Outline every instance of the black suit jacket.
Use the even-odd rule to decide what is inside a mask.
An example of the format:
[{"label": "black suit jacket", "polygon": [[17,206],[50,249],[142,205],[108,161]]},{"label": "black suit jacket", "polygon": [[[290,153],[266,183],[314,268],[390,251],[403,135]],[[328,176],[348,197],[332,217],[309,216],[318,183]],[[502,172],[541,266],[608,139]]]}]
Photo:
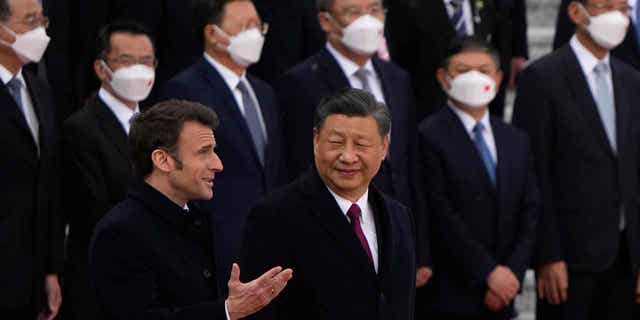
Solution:
[{"label": "black suit jacket", "polygon": [[509,267],[522,283],[534,245],[537,218],[540,204],[534,165],[528,137],[522,132],[493,117],[490,120],[498,157],[496,172],[497,188],[491,182],[479,153],[463,124],[450,107],[445,107],[421,123],[419,133],[420,164],[424,166],[422,179],[430,207],[434,269],[434,277],[431,284],[434,289],[432,308],[440,312],[462,316],[479,316],[487,312],[484,302],[487,288],[486,281],[489,275],[498,264]]},{"label": "black suit jacket", "polygon": [[414,319],[415,266],[413,238],[413,227],[409,210],[397,202],[385,196],[374,187],[369,187],[369,200],[375,216],[379,258],[379,273],[377,274],[348,221],[316,171],[312,169],[293,183],[273,193],[253,209],[247,224],[241,262],[241,277],[248,280],[276,265],[292,268],[295,274],[282,293],[263,310],[255,314],[254,319],[386,319],[403,320]]},{"label": "black suit jacket", "polygon": [[290,68],[314,54],[323,47],[325,36],[319,25],[315,0],[254,0],[253,2],[262,20],[269,24],[269,31],[266,38],[260,61],[249,69],[252,74],[272,84]]},{"label": "black suit jacket", "polygon": [[[350,88],[350,83],[336,60],[327,49],[324,48],[316,54],[287,72],[277,83],[276,90],[282,110],[283,125],[287,150],[287,157],[290,168],[289,172],[292,179],[307,170],[313,164],[313,119],[315,111],[322,98],[344,88]],[[377,187],[406,205],[414,207],[414,193],[415,143],[416,127],[414,117],[414,103],[410,80],[407,73],[393,64],[374,57],[372,63],[381,81],[381,85],[387,106],[392,114],[392,123],[390,152],[390,158],[384,161],[380,171],[374,181]]]},{"label": "black suit jacket", "polygon": [[34,303],[39,308],[44,300],[44,275],[52,273],[59,274],[62,270],[63,244],[64,234],[61,220],[59,216],[59,193],[60,155],[55,116],[51,95],[47,84],[24,68],[23,74],[39,123],[39,153],[23,114],[13,99],[5,85],[0,82],[0,147],[6,152],[0,159],[0,199],[4,206],[0,213],[0,255],[2,259],[0,266],[0,309],[25,307],[28,303]]},{"label": "black suit jacket", "polygon": [[[446,97],[436,79],[435,74],[445,56],[449,43],[455,36],[455,31],[451,23],[443,1],[439,0],[424,1],[420,0],[388,0],[387,30],[389,49],[393,60],[411,73],[412,79],[418,104],[418,122],[438,108],[446,104]],[[528,50],[526,32],[527,26],[525,0],[484,0],[482,8],[475,6],[480,1],[470,1],[474,15],[474,33],[494,45],[500,53],[503,71],[508,75],[511,57],[517,56],[528,57]]]},{"label": "black suit jacket", "polygon": [[[611,51],[612,54],[636,69],[640,70],[640,45],[639,45],[636,31],[637,26],[632,22],[622,43]],[[558,10],[558,14],[556,22],[556,31],[553,42],[553,49],[556,50],[560,48],[568,42],[575,32],[575,26],[568,16],[568,6],[571,0],[562,0]]]},{"label": "black suit jacket", "polygon": [[611,56],[611,67],[615,102],[618,152],[614,153],[607,138],[584,74],[574,53],[568,44],[560,49],[538,60],[525,70],[515,103],[513,123],[528,132],[531,137],[543,203],[536,252],[536,266],[565,259],[571,271],[597,272],[607,269],[616,259],[620,236],[619,225],[621,207],[626,214],[626,231],[633,270],[637,271],[638,257],[640,250],[638,211],[639,129],[637,125],[640,115],[634,104],[640,99],[640,77],[634,69]]},{"label": "black suit jacket", "polygon": [[126,132],[113,113],[98,96],[94,96],[84,108],[78,111],[65,121],[63,130],[64,144],[64,191],[63,203],[65,215],[69,225],[67,248],[65,287],[65,302],[79,319],[95,318],[97,313],[92,300],[93,294],[89,291],[87,269],[89,243],[97,222],[114,206],[125,198],[132,175],[132,171]]},{"label": "black suit jacket", "polygon": [[148,184],[139,181],[131,190],[125,199],[110,211],[98,224],[91,242],[89,262],[91,278],[96,292],[103,319],[225,319],[224,300],[219,294],[216,278],[226,276],[214,274],[214,259],[212,251],[207,217],[199,212],[195,205],[190,205],[188,213]]},{"label": "black suit jacket", "polygon": [[264,168],[260,163],[245,120],[238,107],[231,91],[221,76],[210,63],[201,57],[195,64],[169,81],[161,91],[161,99],[175,98],[196,101],[212,108],[219,115],[220,125],[215,133],[217,142],[217,152],[223,162],[224,170],[216,176],[216,186],[213,199],[204,203],[202,208],[213,218],[214,224],[220,272],[226,273],[230,270],[232,261],[236,256],[240,246],[244,224],[250,208],[269,191],[280,185],[284,184],[286,177],[284,158],[284,145],[282,140],[280,122],[278,118],[278,107],[273,89],[266,83],[250,75],[248,79],[258,100],[267,130],[268,143],[266,148]]}]

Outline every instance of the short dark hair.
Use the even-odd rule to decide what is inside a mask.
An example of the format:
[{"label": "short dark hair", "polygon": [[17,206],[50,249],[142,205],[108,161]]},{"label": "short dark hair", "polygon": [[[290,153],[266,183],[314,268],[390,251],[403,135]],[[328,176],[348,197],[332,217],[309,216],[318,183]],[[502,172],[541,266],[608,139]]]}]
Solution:
[{"label": "short dark hair", "polygon": [[319,132],[322,128],[326,119],[332,115],[344,115],[350,117],[365,117],[372,116],[377,122],[380,135],[383,137],[389,133],[391,125],[391,115],[388,109],[384,103],[378,102],[374,96],[368,92],[360,89],[347,88],[339,91],[334,94],[324,97],[317,108],[314,117],[314,128]]},{"label": "short dark hair", "polygon": [[0,0],[0,21],[4,21],[3,22],[8,20],[12,13],[11,8],[9,2],[9,0]]},{"label": "short dark hair", "polygon": [[194,20],[195,34],[197,41],[205,42],[203,29],[210,24],[221,25],[225,12],[226,5],[232,2],[239,1],[253,1],[251,0],[192,0],[192,7]]},{"label": "short dark hair", "polygon": [[177,143],[183,127],[186,122],[194,121],[215,130],[219,123],[218,115],[210,108],[198,103],[184,100],[168,100],[157,104],[134,118],[130,129],[129,144],[134,172],[139,177],[144,178],[153,172],[153,164],[151,156],[154,150],[161,149],[166,150],[180,162]]},{"label": "short dark hair", "polygon": [[102,59],[108,55],[112,49],[111,44],[111,39],[114,34],[118,33],[122,33],[134,35],[142,35],[148,37],[152,44],[155,53],[155,43],[151,33],[147,27],[137,22],[129,20],[119,20],[102,26],[98,32],[96,43],[96,49],[95,53],[96,59]]},{"label": "short dark hair", "polygon": [[500,57],[498,51],[491,45],[482,39],[472,36],[467,36],[460,38],[455,38],[450,42],[443,60],[440,66],[446,69],[449,66],[450,60],[454,55],[466,52],[479,52],[488,54],[495,63],[498,70],[501,68],[500,61]]},{"label": "short dark hair", "polygon": [[316,5],[319,12],[326,12],[331,11],[331,7],[334,5],[335,1],[336,0],[316,0]]}]

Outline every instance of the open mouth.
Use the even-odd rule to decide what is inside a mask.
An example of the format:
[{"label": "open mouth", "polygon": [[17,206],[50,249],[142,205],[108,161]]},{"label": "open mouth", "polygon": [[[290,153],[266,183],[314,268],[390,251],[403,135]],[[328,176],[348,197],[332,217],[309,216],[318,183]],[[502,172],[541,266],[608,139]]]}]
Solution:
[{"label": "open mouth", "polygon": [[213,182],[213,178],[206,178],[208,179],[203,179],[205,183],[208,187],[212,188],[214,184]]}]

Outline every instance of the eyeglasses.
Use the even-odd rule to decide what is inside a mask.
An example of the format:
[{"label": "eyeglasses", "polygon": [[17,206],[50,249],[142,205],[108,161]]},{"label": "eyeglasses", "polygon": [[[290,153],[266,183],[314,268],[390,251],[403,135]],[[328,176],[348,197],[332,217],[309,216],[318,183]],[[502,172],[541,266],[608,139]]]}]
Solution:
[{"label": "eyeglasses", "polygon": [[245,25],[241,30],[241,32],[244,31],[252,29],[254,29],[254,28],[259,30],[263,36],[266,36],[269,30],[269,24],[265,22],[260,22],[258,23],[253,23]]},{"label": "eyeglasses", "polygon": [[31,16],[31,17],[19,20],[16,20],[16,22],[20,23],[33,29],[40,27],[48,28],[50,22],[48,17],[44,16]]},{"label": "eyeglasses", "polygon": [[588,4],[585,6],[598,10],[610,10],[608,11],[616,10],[621,12],[627,14],[631,8],[627,3],[623,3],[615,5],[609,2],[605,3],[594,3]]},{"label": "eyeglasses", "polygon": [[369,15],[379,17],[383,17],[386,15],[386,11],[381,4],[376,4],[366,9],[359,8],[353,7],[349,7],[336,14],[342,17],[348,21],[352,21],[364,15]]},{"label": "eyeglasses", "polygon": [[154,57],[143,57],[139,58],[128,55],[122,55],[115,58],[109,59],[110,58],[105,58],[107,61],[121,65],[125,66],[129,66],[137,64],[141,64],[152,68],[156,68],[158,64],[158,60]]}]

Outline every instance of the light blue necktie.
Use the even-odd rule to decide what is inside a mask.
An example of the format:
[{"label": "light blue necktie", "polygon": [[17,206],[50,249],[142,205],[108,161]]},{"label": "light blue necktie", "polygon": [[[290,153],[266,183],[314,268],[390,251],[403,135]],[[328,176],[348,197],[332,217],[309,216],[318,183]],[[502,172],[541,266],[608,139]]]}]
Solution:
[{"label": "light blue necktie", "polygon": [[600,62],[594,67],[595,81],[595,99],[599,115],[606,132],[610,144],[614,152],[617,152],[616,116],[615,111],[613,95],[607,81],[609,73],[609,67],[605,62]]},{"label": "light blue necktie", "polygon": [[634,27],[636,32],[637,42],[639,45],[640,43],[640,24],[638,24],[638,20],[640,17],[640,2],[637,2],[634,9],[636,14],[636,18],[634,21]]},{"label": "light blue necktie", "polygon": [[245,120],[249,130],[261,164],[264,166],[265,162],[265,147],[267,142],[260,123],[259,115],[256,104],[249,91],[249,90],[241,79],[237,86],[241,93],[245,114]]},{"label": "light blue necktie", "polygon": [[483,137],[482,133],[485,128],[483,124],[479,122],[477,122],[473,129],[474,138],[474,142],[475,146],[479,153],[481,157],[490,179],[495,187],[496,183],[495,162],[494,161],[490,151]]}]

